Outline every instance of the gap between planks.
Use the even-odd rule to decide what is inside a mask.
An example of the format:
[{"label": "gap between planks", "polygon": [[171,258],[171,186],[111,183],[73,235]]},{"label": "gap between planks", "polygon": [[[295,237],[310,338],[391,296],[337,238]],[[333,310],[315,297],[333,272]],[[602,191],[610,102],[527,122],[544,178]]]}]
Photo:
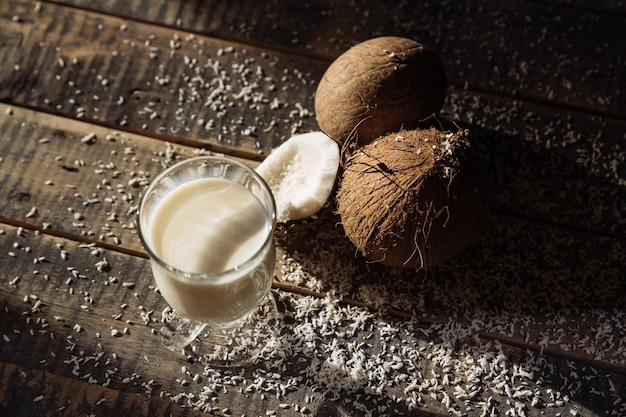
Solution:
[{"label": "gap between planks", "polygon": [[[531,351],[561,359],[574,361],[620,374],[626,375],[626,364],[594,359],[585,355],[568,352],[560,349],[541,346],[537,344],[526,342],[520,339],[483,331],[477,331],[476,336],[482,339],[496,341],[502,344]],[[148,255],[144,252],[121,246],[83,237],[60,231],[56,231],[21,221],[0,216],[0,223],[35,231],[53,236],[89,244],[129,255],[148,259]],[[419,316],[399,309],[385,307],[379,308],[361,301],[346,297],[339,297],[340,302],[346,305],[368,309],[371,313],[386,314],[396,319],[413,320],[424,325],[441,324],[439,321]],[[328,298],[330,294],[312,290],[308,288],[280,281],[275,278],[272,284],[272,288],[304,296],[309,296],[319,298]]]},{"label": "gap between planks", "polygon": [[[80,380],[54,374],[46,371],[36,370],[6,361],[0,359],[0,386],[7,387],[0,392],[0,411],[4,407],[19,406],[19,411],[15,409],[6,411],[11,411],[13,416],[51,415],[83,415],[96,410],[102,413],[114,413],[120,415],[142,415],[149,410],[151,416],[156,417],[176,416],[185,417],[215,416],[195,410],[176,404],[169,399],[135,393],[131,393],[111,388],[107,388]],[[53,413],[52,406],[57,406]]]},{"label": "gap between planks", "polygon": [[[90,244],[113,251],[147,259],[147,255],[143,251],[90,238],[70,233],[47,228],[15,219],[0,216],[0,222],[10,225],[69,240]],[[576,360],[626,375],[626,365],[596,360],[589,357],[576,355],[557,349],[544,349],[539,345],[526,343],[520,339],[509,338],[496,334],[478,332],[477,336],[486,339],[492,339],[504,344],[545,353],[557,357]],[[340,297],[339,300],[345,304],[367,309],[376,313],[383,314],[400,319],[411,320],[425,324],[438,324],[438,323],[405,311],[383,307],[379,308],[354,299]],[[313,291],[307,288],[282,282],[277,279],[273,284],[274,288],[301,295],[321,298],[330,297],[327,293]],[[55,115],[50,117],[58,117],[62,119],[75,120]],[[497,213],[502,215],[517,216],[509,213]],[[556,226],[568,228],[566,226],[557,224]],[[29,109],[35,112],[36,109]]]},{"label": "gap between planks", "polygon": [[174,31],[180,31],[210,39],[214,39],[243,47],[251,47],[281,53],[303,57],[316,60],[330,62],[336,58],[335,54],[307,51],[294,47],[278,44],[258,41],[252,38],[229,36],[225,34],[213,35],[209,35],[205,32],[196,29],[159,22],[142,19],[127,15],[89,8],[54,0],[44,0],[43,3],[53,4],[58,7],[72,9],[86,13],[110,17],[161,28]]},{"label": "gap between planks", "polygon": [[[249,47],[301,57],[324,62],[328,65],[338,57],[340,53],[328,53],[312,51],[286,45],[259,41],[253,38],[230,36],[223,33],[210,35],[198,29],[142,19],[127,15],[84,7],[55,0],[45,0],[44,3],[52,4],[57,7],[75,10],[91,14],[105,16],[174,31],[181,31],[205,38],[217,40],[243,47]],[[530,104],[568,111],[584,113],[592,117],[601,117],[620,122],[626,122],[626,118],[616,113],[605,112],[587,107],[573,105],[563,102],[556,103],[537,94],[521,94],[517,93],[505,94],[500,90],[483,87],[478,88],[459,82],[449,82],[449,86],[469,94],[479,96],[487,96],[514,101],[523,101]],[[626,17],[626,11],[614,10],[604,11],[586,7],[582,7],[557,1],[536,0],[532,2],[539,4],[602,14],[613,17],[617,16]],[[181,144],[188,144],[182,141]]]},{"label": "gap between planks", "polygon": [[223,146],[208,142],[204,140],[199,140],[177,136],[170,136],[159,133],[155,131],[143,131],[139,132],[132,129],[128,129],[121,125],[107,122],[97,119],[79,119],[59,114],[47,109],[23,103],[17,103],[0,96],[0,103],[6,106],[48,115],[52,117],[88,124],[107,129],[118,131],[126,134],[137,135],[152,139],[197,149],[201,149],[216,153],[220,153],[231,157],[243,159],[248,161],[261,162],[265,157],[265,155],[247,151],[238,148]]}]

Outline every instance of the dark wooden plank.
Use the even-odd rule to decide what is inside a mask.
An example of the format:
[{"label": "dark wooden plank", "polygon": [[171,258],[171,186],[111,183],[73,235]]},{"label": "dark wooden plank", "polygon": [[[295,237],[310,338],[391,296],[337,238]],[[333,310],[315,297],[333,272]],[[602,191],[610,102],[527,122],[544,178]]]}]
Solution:
[{"label": "dark wooden plank", "polygon": [[[157,321],[143,321],[146,306],[164,306],[148,279],[122,285],[127,279],[150,275],[133,233],[132,218],[140,188],[163,166],[194,151],[181,145],[174,150],[159,140],[2,105],[2,130],[8,132],[1,146],[3,221],[26,229],[3,225],[0,240],[2,317],[0,355],[3,366],[17,365],[52,384],[102,384],[127,396],[133,393],[169,397],[173,402],[223,414],[338,415],[371,412],[416,415],[504,413],[518,407],[532,415],[624,415],[624,332],[623,229],[606,225],[622,221],[619,131],[620,120],[564,110],[555,120],[547,117],[552,107],[548,104],[538,117],[530,112],[542,106],[511,102],[509,96],[469,94],[450,102],[452,118],[486,128],[475,138],[495,177],[497,207],[481,240],[453,262],[423,274],[386,270],[363,262],[335,227],[336,218],[324,218],[306,238],[307,247],[285,243],[280,274],[290,292],[277,293],[286,328],[267,361],[252,368],[226,372],[184,362],[184,358],[145,348],[147,342],[157,343]],[[206,57],[201,49],[208,41],[213,52],[232,43],[198,37],[176,37],[166,28],[132,22],[122,30],[123,20],[61,7],[48,15],[33,2],[16,2],[17,9],[4,8],[2,55],[15,62],[17,77],[4,71],[0,85],[4,100],[109,125],[123,125],[128,129],[197,146],[207,142],[242,150],[250,156],[265,149],[249,140],[221,144],[217,137],[196,139],[192,115],[171,115],[160,125],[158,108],[170,108],[185,83],[186,65],[197,69],[192,57]],[[172,48],[189,54],[180,65],[177,53],[162,62],[181,79],[169,93],[150,84],[163,74],[140,58],[146,72],[136,78],[151,88],[134,91],[126,114],[114,120],[113,97],[106,88],[118,73],[133,71],[135,60],[109,58],[156,44],[160,52]],[[573,119],[587,118],[569,132],[582,134],[582,139],[539,134]],[[248,50],[237,44],[229,64],[250,64]],[[529,133],[519,122],[493,125],[492,121],[514,118],[517,111],[533,126]],[[494,115],[484,123],[476,113],[486,96]],[[579,194],[595,194],[595,208],[579,208]],[[394,319],[384,313],[390,306],[393,312],[413,312],[421,322],[401,313]],[[301,74],[310,61],[303,58],[289,74]],[[568,224],[568,229],[523,218],[535,216],[543,221]],[[197,9],[188,2],[178,21]],[[573,183],[552,205],[553,193]],[[245,105],[240,114],[247,117],[257,109]],[[55,403],[47,395],[33,407]],[[50,63],[67,71],[47,72]],[[311,92],[315,83],[303,82],[303,90]],[[184,88],[185,103],[195,92]],[[279,63],[270,72],[286,73]],[[564,176],[555,184],[550,180],[556,173]],[[610,135],[608,140],[595,136],[595,131]],[[122,337],[113,337],[111,330],[120,328]],[[353,297],[355,306],[338,302]],[[597,131],[609,120],[610,129]],[[263,57],[262,48],[251,55]]]},{"label": "dark wooden plank", "polygon": [[176,141],[211,144],[217,149],[228,148],[247,152],[251,155],[268,152],[296,131],[313,127],[315,122],[311,109],[313,85],[320,77],[327,63],[194,35],[186,32],[50,5],[35,12],[33,1],[11,1],[0,4],[0,15],[6,23],[2,25],[1,36],[11,40],[9,44],[10,65],[3,70],[0,79],[0,96],[6,102],[12,102],[71,117],[94,121],[100,124],[120,126]]},{"label": "dark wooden plank", "polygon": [[[0,192],[6,197],[0,202],[0,216],[93,240],[114,244],[121,242],[128,248],[140,250],[134,231],[133,214],[144,186],[166,166],[178,160],[194,155],[196,148],[170,144],[137,135],[10,106],[0,105],[0,126],[6,134],[0,146],[3,167],[12,167],[1,172]],[[578,151],[598,144],[584,139],[568,144],[563,136],[563,144],[556,144],[564,153],[553,152],[530,140],[514,140],[510,132],[494,132],[478,129],[471,138],[486,159],[493,191],[490,202],[496,210],[616,236],[626,236],[625,214],[623,204],[625,190],[616,183],[615,176],[621,176],[620,165],[611,164],[620,160],[610,147],[606,155],[583,159]],[[26,217],[34,207],[38,213]]]},{"label": "dark wooden plank", "polygon": [[[0,216],[13,224],[23,224],[29,227],[103,246],[112,246],[135,253],[142,251],[135,229],[135,217],[141,194],[151,179],[171,164],[186,158],[211,153],[202,149],[184,146],[69,119],[10,106],[0,105],[0,124],[5,134],[0,144],[0,193],[3,197],[0,203]],[[256,166],[258,162],[234,157],[251,166]]]},{"label": "dark wooden plank", "polygon": [[[2,245],[3,281],[0,291],[2,299],[2,332],[5,336],[0,353],[2,360],[103,386],[125,391],[149,393],[150,388],[146,383],[155,376],[157,370],[174,374],[180,366],[177,355],[168,355],[151,328],[157,328],[161,310],[167,306],[155,291],[148,262],[145,258],[133,257],[87,246],[78,242],[4,226],[0,237]],[[152,378],[140,379],[139,375],[142,368],[152,369]],[[174,381],[164,381],[166,388],[174,387]]]},{"label": "dark wooden plank", "polygon": [[5,415],[14,417],[45,416],[110,415],[181,417],[194,417],[209,416],[209,414],[199,412],[178,405],[167,399],[123,392],[106,388],[76,379],[64,377],[48,372],[35,370],[29,367],[24,367],[4,362],[0,362],[0,395],[0,411]]},{"label": "dark wooden plank", "polygon": [[[527,221],[510,216],[492,215],[480,239],[459,256],[443,265],[422,272],[393,270],[364,262],[346,240],[335,216],[324,219],[307,234],[284,241],[281,281],[318,291],[360,301],[377,308],[408,312],[428,323],[444,324],[450,321],[467,324],[478,319],[475,330],[480,333],[495,333],[514,338],[539,350],[542,346],[607,361],[606,365],[615,364],[614,370],[626,370],[626,285],[623,268],[626,257],[625,240]],[[611,337],[600,336],[597,332],[611,334]]]},{"label": "dark wooden plank", "polygon": [[[580,304],[577,329],[568,328],[567,315],[558,310],[559,303],[567,303],[565,292],[553,291],[553,301],[541,311],[556,310],[545,318],[554,335],[562,335],[546,348],[548,355],[500,344],[487,330],[508,334],[510,326],[526,323],[525,331],[544,319],[534,310],[524,322],[512,312],[516,306],[483,312],[471,309],[473,291],[480,291],[480,282],[465,290],[467,282],[452,283],[453,278],[433,274],[430,281],[413,286],[408,277],[379,275],[385,285],[356,276],[353,283],[366,301],[376,301],[373,291],[403,304],[408,298],[415,312],[432,308],[446,296],[448,304],[431,311],[449,318],[429,324],[372,313],[360,307],[339,304],[337,298],[302,295],[286,292],[277,293],[280,308],[282,337],[265,339],[270,345],[264,360],[251,367],[217,368],[187,361],[185,356],[164,350],[154,330],[159,328],[159,310],[165,305],[152,287],[147,260],[104,249],[96,256],[80,243],[3,225],[0,237],[0,258],[3,268],[0,290],[0,362],[17,366],[52,389],[57,382],[77,389],[79,398],[86,383],[99,387],[84,394],[92,401],[98,402],[109,389],[126,400],[113,402],[114,411],[142,405],[144,409],[164,407],[166,403],[131,403],[132,394],[169,399],[177,404],[222,414],[260,414],[275,411],[282,416],[306,415],[333,416],[338,412],[360,414],[367,410],[391,411],[395,415],[445,415],[454,410],[478,417],[486,406],[502,414],[519,403],[529,411],[551,416],[584,410],[590,416],[623,412],[624,403],[619,401],[626,379],[625,373],[605,367],[602,360],[579,361],[571,357],[559,358],[559,350],[569,336],[582,337],[586,320],[593,320],[595,312]],[[607,324],[618,328],[622,307],[610,310],[615,319],[585,334],[602,336],[594,341],[575,339],[587,347],[598,345],[596,355],[608,349],[604,335]],[[55,408],[63,406],[32,382],[26,392]],[[306,286],[322,279],[335,286],[337,277],[317,270]],[[335,275],[359,273],[345,263],[335,263]],[[435,289],[433,302],[425,306],[415,289],[421,287],[424,296],[430,298],[429,289]],[[2,405],[26,398],[7,390]],[[541,301],[523,294],[519,304],[530,300],[529,311]],[[611,342],[620,347],[624,336],[611,331]],[[107,258],[109,269],[100,272],[94,262]],[[512,291],[503,293],[503,305],[520,284],[510,280]],[[69,284],[70,266],[80,274]],[[66,261],[55,256],[62,247],[67,253]],[[312,271],[307,261],[302,261],[302,271]],[[465,311],[465,317],[455,316],[455,311]],[[506,273],[501,275],[500,284],[505,284]],[[113,336],[112,329],[118,330],[122,336]],[[481,389],[475,396],[468,395],[477,388]],[[495,292],[492,284],[484,292]],[[601,303],[598,312],[609,307]],[[107,395],[106,405],[114,400]],[[135,282],[132,288],[123,282]],[[528,388],[532,394],[520,394]]]},{"label": "dark wooden plank", "polygon": [[[32,384],[24,396],[9,390],[0,403],[11,409],[17,401],[44,395],[44,402],[25,409],[34,416],[40,406],[61,407],[58,401],[69,400],[62,390],[56,398],[48,396],[57,381],[67,385],[65,390],[87,384],[114,390],[119,398],[112,403],[113,414],[124,415],[125,410],[142,407],[138,415],[150,415],[152,408],[157,413],[176,412],[187,406],[205,412],[215,411],[223,414],[226,408],[238,416],[250,411],[264,415],[266,410],[278,408],[279,398],[275,397],[262,401],[263,390],[250,389],[245,396],[240,391],[264,375],[256,373],[256,368],[213,369],[201,363],[190,363],[186,354],[169,352],[162,344],[157,331],[160,327],[161,312],[167,305],[155,290],[148,261],[142,258],[86,246],[82,243],[1,225],[0,240],[0,257],[3,267],[0,289],[0,363],[10,363],[32,371],[35,378],[44,378],[44,387],[28,378],[13,383]],[[279,399],[292,404],[305,404],[304,396],[311,394],[310,387],[290,391],[291,397]],[[95,401],[91,395],[110,391],[94,389],[85,394]],[[74,400],[84,397],[79,388]],[[140,395],[134,402],[132,394]]]},{"label": "dark wooden plank", "polygon": [[[7,101],[108,126],[114,126],[159,138],[195,146],[210,145],[217,149],[259,158],[298,129],[316,129],[311,100],[316,82],[327,62],[293,57],[273,52],[266,55],[262,50],[184,33],[174,30],[51,5],[37,13],[32,2],[18,2],[13,10],[5,10],[5,17],[21,15],[1,28],[6,34],[6,54],[20,70],[6,68],[0,81],[0,90]],[[493,200],[498,209],[548,221],[554,221],[585,229],[595,229],[618,236],[625,234],[624,210],[620,203],[623,199],[625,145],[623,120],[523,101],[511,101],[510,97],[452,89],[443,116],[473,129],[480,128],[476,141],[489,161],[496,188]],[[213,87],[196,85],[193,76],[200,70],[203,81],[229,79],[236,91],[241,91],[239,68],[254,68],[258,64],[264,75],[254,75],[250,85],[257,83],[259,93],[272,102],[255,103],[229,96],[226,115],[204,107]],[[227,74],[217,77],[201,63],[211,61]],[[152,51],[158,51],[158,59],[149,58]],[[77,37],[88,46],[76,43]]]},{"label": "dark wooden plank", "polygon": [[[470,129],[472,142],[485,158],[490,171],[493,190],[491,201],[495,209],[593,231],[601,231],[618,236],[626,236],[626,207],[623,203],[626,199],[626,153],[624,132],[626,128],[626,123],[600,117],[589,118],[582,113],[519,102],[513,102],[493,96],[483,96],[479,99],[472,94],[454,93],[454,105],[445,110],[447,116]],[[492,120],[499,120],[497,125]]]},{"label": "dark wooden plank", "polygon": [[[2,163],[11,169],[2,170],[1,192],[6,197],[0,212],[7,222],[71,238],[89,245],[97,245],[137,254],[142,251],[134,229],[134,216],[140,192],[150,179],[173,161],[193,155],[194,149],[179,146],[172,148],[163,142],[17,108],[12,108],[9,116],[6,111],[9,107],[0,106],[0,115],[4,115],[2,126],[8,140],[3,143]],[[589,234],[525,220],[510,220],[498,215],[473,251],[437,272],[446,280],[451,279],[460,290],[463,284],[456,279],[467,279],[471,282],[506,288],[500,281],[517,277],[519,284],[510,293],[506,304],[514,305],[517,290],[522,293],[530,278],[546,292],[554,288],[573,288],[573,283],[586,282],[568,301],[578,300],[582,304],[594,305],[602,299],[608,303],[620,301],[612,298],[624,292],[617,266],[623,262],[622,240],[595,234]],[[336,290],[343,296],[369,302],[358,277],[374,276],[377,282],[394,282],[395,271],[370,270],[362,260],[353,258],[354,250],[341,232],[335,231],[334,224],[339,220],[332,217],[319,226],[324,234],[306,240],[313,248],[320,244],[319,253],[307,251],[301,262],[321,274],[322,280],[316,282],[329,284],[332,277],[342,278],[334,287],[323,287],[324,292]],[[510,208],[535,199],[534,207],[539,195],[547,202],[556,199],[548,190],[552,190],[551,176],[532,175],[542,167],[561,167],[560,175],[566,175],[564,162],[530,148],[513,148],[510,142],[492,143],[482,144],[495,149],[493,158],[501,194],[519,197],[510,201]],[[423,287],[408,293],[403,286],[409,278],[403,278],[400,285],[382,305],[413,312],[415,305],[407,302],[406,294],[412,294],[422,300]],[[322,248],[328,244],[335,249],[336,263],[348,262],[338,275],[322,269],[327,249]],[[497,300],[480,291],[470,307],[488,308]],[[546,191],[536,189],[527,196],[514,191],[524,188],[524,180],[545,184]],[[533,290],[522,304],[539,308],[544,295]],[[456,300],[444,299],[442,306],[436,307],[444,320],[451,305],[456,305]],[[590,276],[603,277],[606,292],[596,291]],[[478,278],[487,270],[496,281],[488,284]],[[86,143],[82,139],[91,132],[95,135],[94,143]],[[522,151],[534,157],[519,158],[520,164],[512,163]],[[544,276],[553,278],[557,282],[544,286]],[[585,182],[578,192],[592,189]],[[53,257],[58,260],[61,255],[60,249]],[[458,269],[467,271],[458,276]],[[586,259],[598,259],[597,264]],[[433,315],[434,308],[426,309]]]},{"label": "dark wooden plank", "polygon": [[[145,7],[141,1],[112,1],[94,3],[86,0],[64,0],[65,3],[131,18],[156,22],[205,34],[247,42],[256,42],[333,57],[360,41],[385,34],[390,34],[420,39],[441,53],[452,83],[480,91],[495,92],[505,95],[612,114],[624,118],[624,100],[620,92],[626,84],[626,75],[623,64],[625,57],[621,40],[624,36],[624,15],[594,12],[593,7],[562,7],[539,2],[482,1],[398,3],[390,5],[374,1],[351,4],[339,1],[321,1],[295,4],[286,0],[261,4],[245,1],[228,3],[197,1],[166,2],[158,6]],[[614,5],[615,9],[624,10],[623,6]]]},{"label": "dark wooden plank", "polygon": [[622,0],[595,1],[583,0],[538,0],[537,3],[551,4],[571,7],[580,10],[603,13],[608,13],[616,15],[624,15],[626,11],[626,3]]}]

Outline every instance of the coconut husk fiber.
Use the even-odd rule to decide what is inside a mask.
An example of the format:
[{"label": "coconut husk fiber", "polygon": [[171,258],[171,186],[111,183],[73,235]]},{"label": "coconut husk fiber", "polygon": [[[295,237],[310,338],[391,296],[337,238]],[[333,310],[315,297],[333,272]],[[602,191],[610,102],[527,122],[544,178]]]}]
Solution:
[{"label": "coconut husk fiber", "polygon": [[485,176],[479,159],[468,141],[468,131],[444,132],[432,128],[427,130],[408,130],[390,134],[379,138],[357,151],[346,163],[337,196],[337,210],[347,236],[368,260],[399,268],[424,269],[442,263],[458,254],[477,238],[484,222],[485,214],[482,203],[485,192]]}]

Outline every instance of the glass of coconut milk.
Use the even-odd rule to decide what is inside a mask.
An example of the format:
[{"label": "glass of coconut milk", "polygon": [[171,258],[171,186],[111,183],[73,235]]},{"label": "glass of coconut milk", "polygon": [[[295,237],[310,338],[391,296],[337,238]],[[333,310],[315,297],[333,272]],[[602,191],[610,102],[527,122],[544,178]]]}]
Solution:
[{"label": "glass of coconut milk", "polygon": [[[275,203],[271,191],[265,182],[252,168],[229,157],[215,156],[202,156],[185,160],[167,169],[155,178],[142,196],[138,217],[138,235],[149,256],[154,278],[159,290],[171,308],[164,313],[164,324],[161,333],[165,346],[173,351],[178,351],[199,340],[220,345],[223,349],[234,348],[232,341],[242,339],[225,336],[239,327],[267,302],[274,303],[270,290],[276,263],[274,236],[276,217]],[[223,335],[209,342],[211,334]]]}]

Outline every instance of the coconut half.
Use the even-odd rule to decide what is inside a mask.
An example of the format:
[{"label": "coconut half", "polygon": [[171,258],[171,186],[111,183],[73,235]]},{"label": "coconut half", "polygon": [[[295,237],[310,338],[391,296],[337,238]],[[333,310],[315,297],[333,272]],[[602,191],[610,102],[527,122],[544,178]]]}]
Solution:
[{"label": "coconut half", "polygon": [[302,219],[312,216],[320,210],[327,202],[336,182],[339,165],[339,145],[323,132],[316,131],[293,136],[271,152],[267,157],[256,169],[257,173],[266,181],[273,193],[276,204],[278,223]]}]

